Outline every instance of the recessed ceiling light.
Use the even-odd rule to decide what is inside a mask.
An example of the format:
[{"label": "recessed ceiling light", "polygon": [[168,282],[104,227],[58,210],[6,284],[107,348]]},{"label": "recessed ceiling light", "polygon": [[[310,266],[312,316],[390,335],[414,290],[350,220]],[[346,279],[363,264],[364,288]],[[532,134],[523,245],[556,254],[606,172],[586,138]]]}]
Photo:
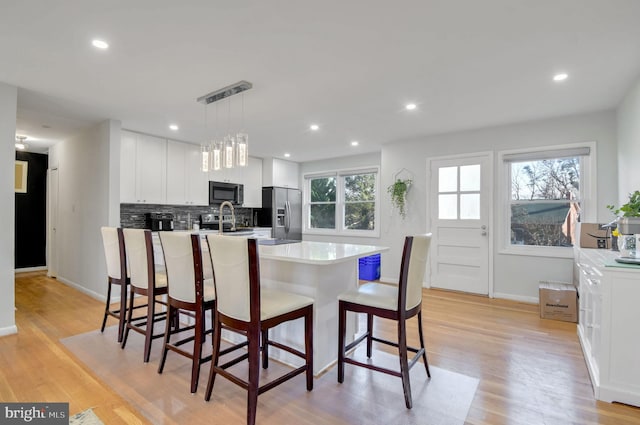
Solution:
[{"label": "recessed ceiling light", "polygon": [[568,78],[568,74],[566,73],[559,73],[553,76],[553,80],[556,82],[560,82],[565,80]]},{"label": "recessed ceiling light", "polygon": [[417,107],[418,106],[414,103],[410,103],[406,105],[405,104],[405,109],[410,110],[415,110]]},{"label": "recessed ceiling light", "polygon": [[285,152],[284,157],[289,158],[291,156],[290,153],[286,153]]},{"label": "recessed ceiling light", "polygon": [[95,39],[93,40],[92,41],[92,45],[97,48],[102,49],[107,49],[109,48],[109,44],[103,40]]},{"label": "recessed ceiling light", "polygon": [[174,131],[177,131],[179,128],[179,126],[175,124],[171,124],[170,126],[169,124],[169,128]]},{"label": "recessed ceiling light", "polygon": [[315,124],[312,124],[311,123],[310,128],[313,131],[315,131],[319,130],[319,125]]},{"label": "recessed ceiling light", "polygon": [[351,141],[351,146],[358,146],[359,144],[359,142],[357,141]]},{"label": "recessed ceiling light", "polygon": [[17,141],[15,143],[15,148],[19,150],[25,150],[27,147],[26,143],[25,145],[25,140],[28,138],[25,136],[16,136]]}]

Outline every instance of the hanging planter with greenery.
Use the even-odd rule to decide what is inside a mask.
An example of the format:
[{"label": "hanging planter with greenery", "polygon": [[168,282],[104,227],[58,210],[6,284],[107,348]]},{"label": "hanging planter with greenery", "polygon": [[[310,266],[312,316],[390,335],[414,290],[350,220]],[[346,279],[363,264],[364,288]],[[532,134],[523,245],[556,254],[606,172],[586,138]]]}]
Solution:
[{"label": "hanging planter with greenery", "polygon": [[404,219],[406,215],[406,195],[408,190],[412,183],[412,179],[397,179],[394,183],[387,188],[387,192],[391,195],[392,206],[397,209],[402,219]]}]

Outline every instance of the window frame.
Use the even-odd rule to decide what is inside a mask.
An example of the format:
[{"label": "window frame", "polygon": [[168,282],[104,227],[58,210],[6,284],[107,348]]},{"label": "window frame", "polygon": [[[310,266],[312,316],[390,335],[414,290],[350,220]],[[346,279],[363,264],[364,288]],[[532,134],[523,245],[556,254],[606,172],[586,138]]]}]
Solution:
[{"label": "window frame", "polygon": [[[367,167],[362,167],[332,170],[321,172],[307,173],[303,175],[304,185],[304,204],[303,208],[304,214],[303,234],[315,235],[336,236],[373,237],[380,237],[380,166],[369,166]],[[345,229],[345,208],[347,204],[345,200],[345,178],[349,176],[360,174],[375,174],[375,187],[374,230]],[[312,179],[323,178],[328,177],[336,177],[336,215],[335,219],[336,227],[331,229],[310,228],[311,199],[310,201],[311,192],[310,187]]]},{"label": "window frame", "polygon": [[[555,247],[511,244],[511,208],[512,204],[511,165],[515,161],[505,159],[517,155],[524,155],[529,154],[525,160],[536,160],[549,159],[549,153],[558,152],[557,158],[568,157],[562,153],[568,149],[579,149],[587,147],[591,150],[589,155],[580,156],[580,222],[594,222],[597,211],[597,194],[596,190],[597,174],[597,159],[596,142],[580,143],[537,147],[502,151],[498,152],[499,174],[500,172],[498,192],[501,199],[498,217],[498,235],[500,246],[499,254],[536,256],[562,258],[573,258],[573,247]],[[535,159],[536,152],[541,154],[540,159]],[[540,202],[555,202],[552,200],[540,200]],[[564,200],[556,202],[569,202]]]}]

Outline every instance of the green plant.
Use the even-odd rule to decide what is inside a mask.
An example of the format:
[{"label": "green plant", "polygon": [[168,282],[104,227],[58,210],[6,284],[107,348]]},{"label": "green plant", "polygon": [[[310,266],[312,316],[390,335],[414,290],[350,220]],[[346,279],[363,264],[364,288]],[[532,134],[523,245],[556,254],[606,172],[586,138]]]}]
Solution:
[{"label": "green plant", "polygon": [[640,217],[640,191],[636,190],[635,192],[629,195],[629,202],[626,203],[617,208],[612,205],[605,206],[615,214],[615,215],[623,217]]},{"label": "green plant", "polygon": [[391,201],[393,206],[398,209],[399,215],[404,219],[406,215],[406,195],[409,188],[412,183],[412,179],[397,179],[394,183],[387,188],[387,192],[391,195]]}]

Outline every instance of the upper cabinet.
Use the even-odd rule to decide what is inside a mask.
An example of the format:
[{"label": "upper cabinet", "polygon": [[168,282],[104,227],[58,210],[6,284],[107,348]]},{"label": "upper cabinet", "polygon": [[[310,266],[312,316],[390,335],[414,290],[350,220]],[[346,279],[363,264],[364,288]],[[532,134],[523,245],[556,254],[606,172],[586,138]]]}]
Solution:
[{"label": "upper cabinet", "polygon": [[259,158],[249,157],[248,167],[243,167],[243,177],[242,182],[244,185],[244,201],[243,206],[249,208],[262,208],[262,172],[263,164],[262,159]]},{"label": "upper cabinet", "polygon": [[121,202],[130,203],[141,203],[162,204],[166,202],[166,154],[167,144],[166,140],[152,136],[122,130],[121,149],[121,177],[120,181],[121,197]]},{"label": "upper cabinet", "polygon": [[275,158],[265,158],[263,161],[263,167],[262,186],[274,186],[292,188],[299,188],[299,164],[295,162],[282,160]]},{"label": "upper cabinet", "polygon": [[200,146],[169,140],[167,143],[167,190],[166,203],[176,205],[208,205],[208,174],[201,171],[201,161]]}]

